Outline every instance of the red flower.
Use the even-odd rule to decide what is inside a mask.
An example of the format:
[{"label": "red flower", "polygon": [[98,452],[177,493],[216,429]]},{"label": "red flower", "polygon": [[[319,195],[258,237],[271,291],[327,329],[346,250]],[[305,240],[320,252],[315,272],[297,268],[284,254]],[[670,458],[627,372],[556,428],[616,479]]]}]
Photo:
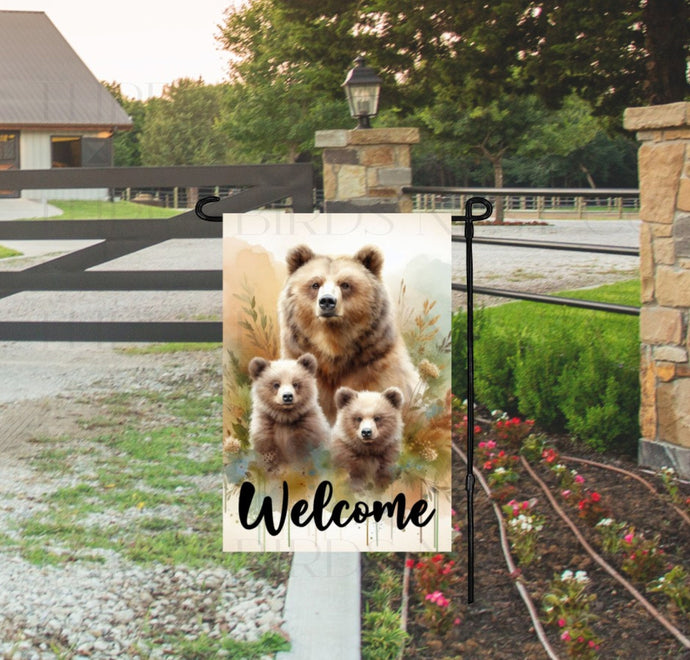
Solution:
[{"label": "red flower", "polygon": [[483,468],[485,469],[483,470],[489,471],[491,470],[493,466],[492,461],[491,462],[490,460],[485,462]]},{"label": "red flower", "polygon": [[594,502],[599,502],[601,498],[600,494],[597,492],[593,492],[592,494],[591,492],[590,499]]},{"label": "red flower", "polygon": [[412,559],[407,559],[405,563],[406,567],[411,568],[413,568],[415,565],[415,561]]}]

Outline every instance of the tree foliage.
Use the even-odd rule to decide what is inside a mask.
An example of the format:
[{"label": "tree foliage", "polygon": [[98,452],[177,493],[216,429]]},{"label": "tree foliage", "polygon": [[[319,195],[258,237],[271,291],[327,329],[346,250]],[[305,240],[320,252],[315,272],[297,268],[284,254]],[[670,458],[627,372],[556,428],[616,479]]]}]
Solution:
[{"label": "tree foliage", "polygon": [[223,91],[223,85],[205,85],[202,80],[180,79],[166,86],[162,96],[147,100],[144,122],[145,128],[140,141],[141,159],[143,165],[152,166],[197,165],[222,164],[228,148],[228,138],[218,127]]},{"label": "tree foliage", "polygon": [[122,92],[120,83],[103,83],[110,93],[123,108],[132,120],[132,126],[129,130],[116,132],[113,136],[113,143],[114,165],[118,167],[129,167],[141,165],[140,141],[144,127],[146,108],[145,102],[125,96]]},{"label": "tree foliage", "polygon": [[218,38],[231,64],[228,84],[207,87],[199,81],[177,81],[166,88],[164,96],[127,109],[144,132],[118,138],[123,164],[136,161],[138,144],[142,164],[175,164],[294,161],[312,150],[315,130],[352,127],[341,85],[355,55],[363,54],[384,80],[378,125],[415,125],[424,130],[424,143],[416,148],[415,163],[426,183],[502,185],[530,181],[542,186],[554,182],[575,182],[579,185],[602,185],[628,175],[631,142],[619,137],[621,112],[627,106],[683,100],[688,94],[686,67],[690,37],[690,0],[575,0],[565,3],[560,0],[427,0],[422,4],[404,0],[256,0],[227,9]]}]

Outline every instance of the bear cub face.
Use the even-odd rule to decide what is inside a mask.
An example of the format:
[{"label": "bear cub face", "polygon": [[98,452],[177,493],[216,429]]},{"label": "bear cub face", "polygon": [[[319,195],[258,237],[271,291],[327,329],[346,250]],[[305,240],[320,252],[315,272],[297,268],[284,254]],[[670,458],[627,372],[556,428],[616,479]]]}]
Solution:
[{"label": "bear cub face", "polygon": [[389,485],[395,478],[395,466],[401,451],[403,426],[401,409],[404,401],[402,393],[397,387],[390,387],[381,392],[362,391],[358,392],[346,387],[341,387],[336,391],[335,401],[338,412],[333,432],[333,446],[332,450],[334,466],[347,472],[352,490],[361,490],[365,488],[382,489]]},{"label": "bear cub face", "polygon": [[304,354],[296,360],[276,360],[271,362],[259,357],[253,358],[249,364],[249,375],[253,382],[252,392],[255,405],[279,422],[288,423],[299,418],[305,412],[317,405],[317,390],[315,377],[317,365],[316,359],[310,354]]},{"label": "bear cub face", "polygon": [[313,355],[307,353],[294,360],[280,360],[270,361],[257,356],[250,361],[248,370],[252,381],[252,410],[249,433],[251,443],[265,471],[274,472],[285,466],[304,467],[314,459],[314,452],[326,446],[330,438],[330,428],[318,402],[316,379],[317,361]]}]

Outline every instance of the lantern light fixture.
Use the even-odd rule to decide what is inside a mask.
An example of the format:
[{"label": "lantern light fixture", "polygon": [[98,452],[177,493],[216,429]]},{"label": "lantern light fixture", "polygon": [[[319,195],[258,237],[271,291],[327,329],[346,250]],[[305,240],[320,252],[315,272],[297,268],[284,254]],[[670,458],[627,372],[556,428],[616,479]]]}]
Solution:
[{"label": "lantern light fixture", "polygon": [[365,58],[360,55],[354,61],[355,65],[347,74],[346,80],[342,85],[345,89],[351,116],[359,121],[356,128],[371,128],[370,118],[376,115],[378,111],[379,98],[382,80],[372,68],[365,66]]}]

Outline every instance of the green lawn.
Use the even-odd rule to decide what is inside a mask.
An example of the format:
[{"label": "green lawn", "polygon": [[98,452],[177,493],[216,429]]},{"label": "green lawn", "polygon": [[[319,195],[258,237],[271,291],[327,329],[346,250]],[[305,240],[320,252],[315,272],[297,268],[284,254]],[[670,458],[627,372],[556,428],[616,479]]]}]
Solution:
[{"label": "green lawn", "polygon": [[10,257],[21,256],[21,252],[8,248],[4,246],[0,245],[0,259],[2,259]]},{"label": "green lawn", "polygon": [[50,200],[49,204],[60,208],[64,213],[44,219],[76,220],[89,219],[101,219],[105,220],[116,219],[167,218],[179,214],[183,210],[168,208],[163,208],[124,201],[111,202],[105,201],[79,200]]}]

